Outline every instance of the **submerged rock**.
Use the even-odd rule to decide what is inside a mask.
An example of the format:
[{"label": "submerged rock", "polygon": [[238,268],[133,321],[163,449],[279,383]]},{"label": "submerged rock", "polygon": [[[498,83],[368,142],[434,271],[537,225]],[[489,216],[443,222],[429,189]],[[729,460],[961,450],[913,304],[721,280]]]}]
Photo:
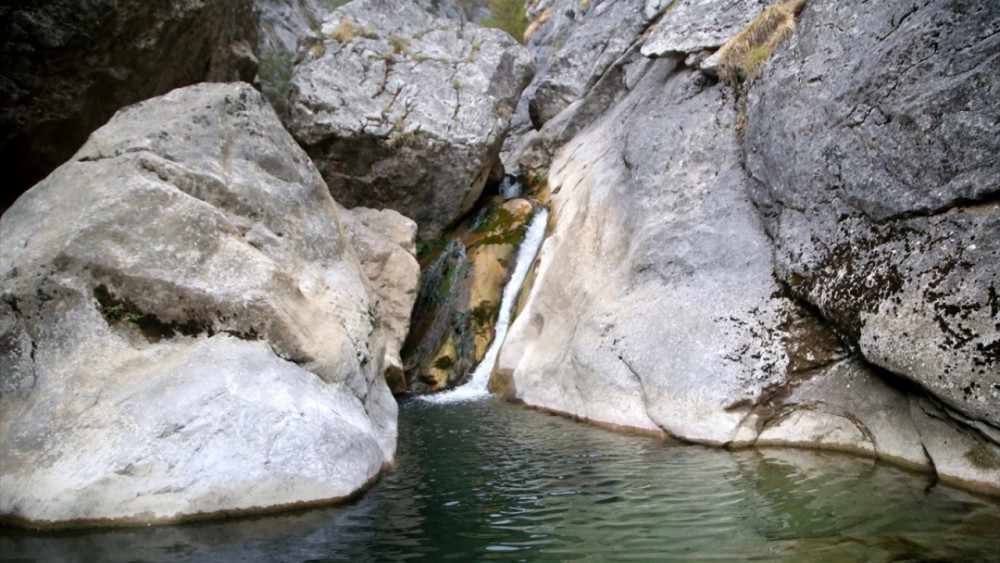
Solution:
[{"label": "submerged rock", "polygon": [[252,0],[185,1],[171,0],[149,0],[142,2],[122,2],[111,0],[50,0],[46,2],[15,0],[0,5],[0,165],[5,171],[5,193],[0,201],[0,209],[6,208],[21,194],[74,154],[92,131],[106,122],[119,108],[179,87],[202,81],[252,80],[256,71],[257,22]]},{"label": "submerged rock", "polygon": [[349,207],[361,206],[393,209],[417,221],[421,240],[434,239],[473,207],[494,165],[518,96],[534,72],[528,53],[505,33],[435,18],[409,0],[356,0],[334,12],[322,25],[322,35],[307,49],[292,78],[290,130],[315,161],[337,200]]},{"label": "submerged rock", "polygon": [[[344,498],[366,486],[394,456],[397,408],[382,377],[388,342],[398,339],[394,304],[384,311],[339,217],[342,213],[319,175],[260,95],[247,85],[205,84],[178,90],[120,111],[68,162],[19,199],[0,219],[0,343],[0,516],[37,526],[177,520],[209,514],[257,511]],[[398,245],[403,236],[371,247]]]}]

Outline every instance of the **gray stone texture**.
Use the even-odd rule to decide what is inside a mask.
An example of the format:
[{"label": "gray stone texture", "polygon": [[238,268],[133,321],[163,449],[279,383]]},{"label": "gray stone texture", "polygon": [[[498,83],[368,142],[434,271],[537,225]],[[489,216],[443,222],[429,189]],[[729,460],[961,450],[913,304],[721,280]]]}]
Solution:
[{"label": "gray stone texture", "polygon": [[178,90],[121,110],[68,162],[27,193],[0,220],[0,459],[0,515],[40,526],[173,520],[220,512],[258,511],[343,498],[366,486],[395,455],[396,407],[382,375],[391,335],[378,296],[339,218],[343,211],[330,196],[320,176],[259,93],[244,84],[204,84]]},{"label": "gray stone texture", "polygon": [[807,5],[798,24],[799,32],[777,53],[748,95],[744,144],[748,168],[759,183],[753,194],[776,245],[777,271],[797,295],[813,304],[866,359],[927,389],[953,409],[995,427],[1000,427],[1000,260],[1000,121],[1000,7],[994,2],[848,3],[816,0]]},{"label": "gray stone texture", "polygon": [[503,32],[436,18],[409,0],[356,0],[334,12],[322,25],[322,32],[297,65],[292,80],[290,130],[315,161],[335,198],[345,205],[393,209],[418,222],[420,239],[434,239],[471,209],[481,193],[488,174],[495,163],[519,94],[532,76],[533,68],[528,52]]},{"label": "gray stone texture", "polygon": [[[511,399],[585,419],[664,433],[707,444],[820,447],[860,453],[936,472],[944,480],[995,491],[1000,485],[1000,389],[996,355],[999,308],[996,295],[998,260],[997,148],[997,9],[986,3],[931,3],[896,5],[814,0],[807,5],[791,39],[778,49],[757,81],[744,87],[743,100],[702,72],[705,42],[669,47],[657,58],[642,57],[638,42],[580,96],[538,130],[522,137],[509,158],[522,169],[548,171],[554,227],[540,254],[537,275],[500,354],[493,385]],[[658,19],[643,49],[671,34],[665,27],[698,20],[676,18],[669,9]]]}]

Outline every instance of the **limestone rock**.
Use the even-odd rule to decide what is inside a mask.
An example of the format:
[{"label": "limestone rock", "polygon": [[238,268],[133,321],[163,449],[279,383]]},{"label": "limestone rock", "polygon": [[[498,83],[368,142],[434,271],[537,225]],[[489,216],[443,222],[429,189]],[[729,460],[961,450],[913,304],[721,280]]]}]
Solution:
[{"label": "limestone rock", "polygon": [[[646,2],[640,0],[617,0],[591,3],[584,12],[576,15],[574,24],[562,30],[556,17],[538,32],[538,38],[532,46],[538,58],[546,58],[547,64],[538,66],[543,70],[533,84],[528,104],[529,115],[534,128],[538,129],[572,103],[585,95],[588,91],[629,48],[639,35],[650,24],[642,15]],[[566,4],[575,6],[578,2],[556,2],[555,12],[560,14],[560,9],[569,9]],[[557,44],[558,48],[543,49],[538,45],[543,43],[548,45]],[[566,36],[553,41],[553,37],[560,32]],[[570,17],[564,14],[562,20]]]},{"label": "limestone rock", "polygon": [[558,153],[551,167],[552,214],[558,218],[554,231],[542,247],[535,284],[501,351],[497,370],[498,382],[507,379],[509,394],[526,403],[608,423],[666,432],[686,439],[718,444],[733,442],[746,414],[736,407],[759,401],[767,388],[785,384],[787,360],[779,331],[790,304],[772,297],[779,289],[772,276],[770,247],[747,195],[733,128],[735,113],[719,88],[700,88],[696,73],[677,69],[674,60],[653,60],[632,91]]},{"label": "limestone rock", "polygon": [[386,354],[383,363],[387,378],[396,393],[405,391],[405,382],[400,351],[408,334],[410,318],[419,287],[420,267],[416,259],[416,224],[393,210],[376,210],[360,207],[343,213],[345,227],[350,235],[352,245],[371,284],[379,299],[380,308],[378,317],[386,340]]},{"label": "limestone rock", "polygon": [[0,165],[5,171],[5,194],[0,202],[0,210],[66,160],[86,141],[88,135],[112,116],[121,107],[198,81],[252,80],[256,71],[257,24],[252,0],[189,1],[153,0],[142,2],[119,2],[111,0],[60,0],[41,2],[14,0],[0,6]]},{"label": "limestone rock", "polygon": [[387,350],[377,300],[322,179],[258,92],[244,84],[201,84],[120,110],[72,159],[23,196],[0,218],[0,343],[0,458],[0,515],[38,525],[175,520],[203,513],[262,510],[341,498],[365,487],[394,456],[396,407],[381,372]]},{"label": "limestone rock", "polygon": [[[817,0],[807,3],[796,34],[774,57],[748,95],[744,146],[749,170],[760,183],[753,195],[776,245],[777,271],[798,296],[814,304],[870,362],[912,380],[967,417],[1000,429],[1000,204],[995,200],[1000,192],[1000,123],[995,119],[1000,112],[1000,8],[993,2],[901,4]],[[839,31],[847,21],[851,32]]]},{"label": "limestone rock", "polygon": [[325,0],[254,0],[259,16],[259,47],[262,54],[275,50],[285,51],[293,53],[297,51],[299,40],[318,31],[325,16],[335,8],[336,3]]},{"label": "limestone rock", "polygon": [[499,151],[516,102],[533,71],[527,51],[502,32],[435,18],[409,0],[355,0],[333,13],[322,25],[322,34],[305,53],[306,58],[296,66],[292,81],[290,130],[316,162],[335,198],[348,207],[391,208],[417,221],[421,240],[433,239],[467,212],[478,198]]},{"label": "limestone rock", "polygon": [[654,26],[642,47],[643,56],[656,57],[678,53],[691,53],[707,49],[718,49],[729,39],[741,31],[755,16],[763,11],[768,5],[775,4],[779,0],[679,0],[672,3],[666,15]]}]

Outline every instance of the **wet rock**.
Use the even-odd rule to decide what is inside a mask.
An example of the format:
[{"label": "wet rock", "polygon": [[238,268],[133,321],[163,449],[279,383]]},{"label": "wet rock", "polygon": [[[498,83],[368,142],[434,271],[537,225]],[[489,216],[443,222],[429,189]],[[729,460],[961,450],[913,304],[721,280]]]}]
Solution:
[{"label": "wet rock", "polygon": [[409,0],[356,0],[336,11],[322,26],[322,37],[317,37],[295,70],[291,85],[292,113],[289,128],[316,163],[337,200],[349,207],[361,206],[393,209],[417,221],[420,240],[434,239],[469,211],[479,197],[499,151],[516,101],[533,73],[529,54],[505,33],[435,18]]},{"label": "wet rock", "polygon": [[86,140],[89,134],[108,120],[118,108],[199,81],[252,80],[256,71],[257,22],[252,0],[227,0],[212,2],[186,2],[174,0],[153,0],[146,2],[117,2],[110,0],[62,0],[43,2],[15,0],[0,6],[0,165],[5,170],[6,186],[0,209],[6,208],[19,195],[68,159]]},{"label": "wet rock", "polygon": [[520,242],[533,212],[533,205],[523,198],[501,202],[493,200],[467,228],[459,230],[436,259],[426,265],[421,282],[422,286],[413,315],[412,328],[404,354],[408,368],[409,390],[415,392],[437,391],[463,383],[482,359],[494,337],[494,329],[503,292],[510,276]]},{"label": "wet rock", "polygon": [[396,406],[383,379],[387,323],[379,321],[379,302],[323,181],[258,92],[247,85],[205,84],[178,90],[120,111],[69,161],[28,192],[0,219],[0,343],[0,458],[0,515],[37,526],[173,520],[218,512],[258,511],[343,498],[366,486],[395,455]]}]

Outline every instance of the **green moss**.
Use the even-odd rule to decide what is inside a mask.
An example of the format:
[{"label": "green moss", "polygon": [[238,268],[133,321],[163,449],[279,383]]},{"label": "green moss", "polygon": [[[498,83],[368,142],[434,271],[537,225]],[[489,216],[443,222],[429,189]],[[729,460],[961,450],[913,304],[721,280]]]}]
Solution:
[{"label": "green moss", "polygon": [[482,23],[485,27],[501,29],[509,34],[520,43],[524,43],[524,37],[528,24],[525,0],[490,0],[489,5],[491,16],[484,19]]},{"label": "green moss", "polygon": [[258,68],[258,74],[261,84],[277,93],[282,98],[287,98],[291,80],[294,61],[294,53],[281,49],[276,49],[264,54],[261,58]]},{"label": "green moss", "polygon": [[441,356],[433,363],[433,367],[440,370],[449,370],[454,367],[455,363],[456,363],[454,359],[449,356]]},{"label": "green moss", "polygon": [[131,309],[122,303],[118,303],[107,306],[99,306],[99,309],[106,322],[110,323],[123,322],[128,322],[135,323],[143,319],[144,315],[137,311]]},{"label": "green moss", "polygon": [[495,303],[483,299],[477,306],[470,310],[470,317],[477,327],[477,330],[488,328],[492,323],[497,315],[499,306]]},{"label": "green moss", "polygon": [[498,245],[502,244],[517,245],[522,241],[526,233],[527,227],[526,223],[520,222],[514,214],[502,206],[494,204],[489,209],[486,217],[482,224],[475,230],[476,234],[484,235],[473,242],[470,248],[480,245]]}]

